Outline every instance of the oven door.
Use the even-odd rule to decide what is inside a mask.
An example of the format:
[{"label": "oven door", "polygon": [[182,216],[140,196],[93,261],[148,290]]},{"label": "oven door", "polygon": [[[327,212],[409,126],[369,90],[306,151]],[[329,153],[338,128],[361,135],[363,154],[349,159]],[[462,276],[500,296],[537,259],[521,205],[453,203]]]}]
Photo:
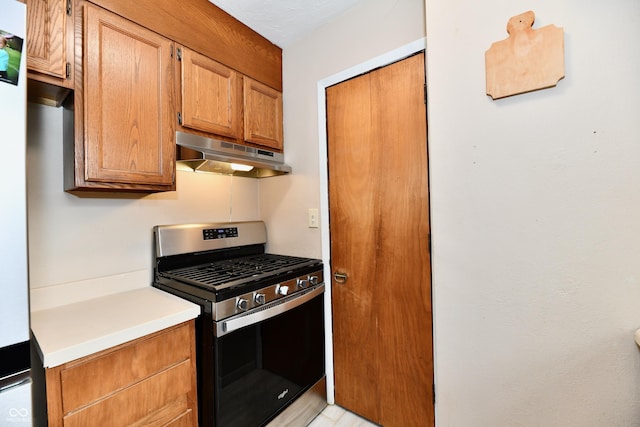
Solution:
[{"label": "oven door", "polygon": [[226,331],[214,340],[214,414],[217,427],[252,427],[265,425],[302,394],[323,378],[325,374],[324,347],[324,285],[305,294],[239,319],[231,320],[225,325],[217,325]]}]

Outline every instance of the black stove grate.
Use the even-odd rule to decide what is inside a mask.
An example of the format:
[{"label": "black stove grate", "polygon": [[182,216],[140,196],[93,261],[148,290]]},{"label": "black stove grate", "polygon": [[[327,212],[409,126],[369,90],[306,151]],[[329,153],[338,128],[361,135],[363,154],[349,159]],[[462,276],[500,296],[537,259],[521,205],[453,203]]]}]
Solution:
[{"label": "black stove grate", "polygon": [[240,281],[247,279],[257,279],[269,277],[309,263],[311,260],[307,258],[269,254],[262,254],[224,260],[200,265],[172,270],[163,274],[168,277],[173,277],[193,283],[210,287],[214,287]]}]

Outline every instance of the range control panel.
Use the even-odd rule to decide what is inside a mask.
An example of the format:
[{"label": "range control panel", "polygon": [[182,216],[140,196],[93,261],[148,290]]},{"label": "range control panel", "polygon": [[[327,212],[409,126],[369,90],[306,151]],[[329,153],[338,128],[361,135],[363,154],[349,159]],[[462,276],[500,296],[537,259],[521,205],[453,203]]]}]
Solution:
[{"label": "range control panel", "polygon": [[203,239],[206,240],[222,239],[227,238],[238,237],[238,227],[230,227],[228,228],[221,228],[203,229]]}]

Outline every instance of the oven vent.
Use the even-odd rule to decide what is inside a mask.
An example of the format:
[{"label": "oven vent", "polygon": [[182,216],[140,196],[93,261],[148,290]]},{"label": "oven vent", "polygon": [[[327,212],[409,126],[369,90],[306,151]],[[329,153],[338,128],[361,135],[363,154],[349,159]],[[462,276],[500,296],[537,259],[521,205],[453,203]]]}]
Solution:
[{"label": "oven vent", "polygon": [[177,154],[177,165],[179,170],[187,170],[259,178],[281,175],[291,173],[291,167],[284,163],[284,154],[264,149],[258,149],[228,142],[183,132],[177,130],[176,134]]}]

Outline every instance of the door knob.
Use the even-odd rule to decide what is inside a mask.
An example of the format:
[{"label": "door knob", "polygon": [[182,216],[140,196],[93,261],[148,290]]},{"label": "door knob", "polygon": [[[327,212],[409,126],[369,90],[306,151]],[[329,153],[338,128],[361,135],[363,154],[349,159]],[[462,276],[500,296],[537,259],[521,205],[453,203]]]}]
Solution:
[{"label": "door knob", "polygon": [[334,280],[337,282],[335,283],[343,284],[347,281],[348,277],[349,276],[345,273],[338,272],[334,273]]}]

